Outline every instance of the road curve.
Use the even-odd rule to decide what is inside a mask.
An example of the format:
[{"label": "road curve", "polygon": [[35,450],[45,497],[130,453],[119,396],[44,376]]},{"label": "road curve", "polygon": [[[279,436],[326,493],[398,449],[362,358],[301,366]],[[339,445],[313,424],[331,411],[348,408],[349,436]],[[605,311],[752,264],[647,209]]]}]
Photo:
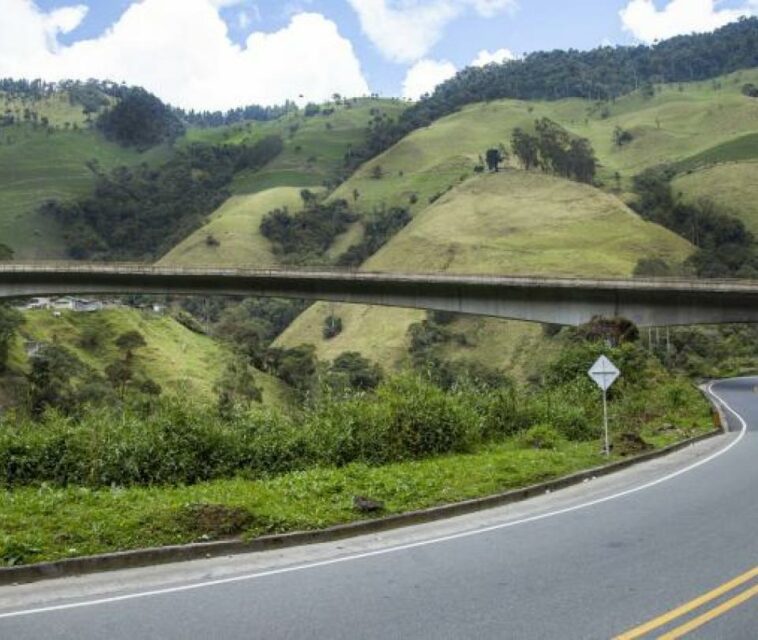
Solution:
[{"label": "road curve", "polygon": [[732,432],[620,473],[519,504],[454,519],[341,542],[266,553],[126,571],[0,589],[0,638],[26,639],[239,638],[600,638],[681,637],[755,640],[758,635],[758,513],[755,498],[758,475],[758,379],[738,379],[714,384],[714,391],[729,407]]}]

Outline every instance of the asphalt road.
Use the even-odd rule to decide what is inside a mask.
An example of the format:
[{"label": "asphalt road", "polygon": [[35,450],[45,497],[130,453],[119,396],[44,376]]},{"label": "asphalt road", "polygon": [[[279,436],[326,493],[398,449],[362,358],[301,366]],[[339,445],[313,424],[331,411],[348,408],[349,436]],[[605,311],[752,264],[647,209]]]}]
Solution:
[{"label": "asphalt road", "polygon": [[[0,588],[0,638],[17,640],[51,638],[90,639],[337,638],[613,638],[652,620],[647,636],[641,631],[621,637],[680,637],[758,639],[758,571],[751,572],[758,564],[758,408],[757,379],[720,382],[713,389],[732,409],[732,432],[650,463],[530,501],[445,521],[336,543],[4,588]],[[686,603],[692,604],[666,618],[659,617]]]}]

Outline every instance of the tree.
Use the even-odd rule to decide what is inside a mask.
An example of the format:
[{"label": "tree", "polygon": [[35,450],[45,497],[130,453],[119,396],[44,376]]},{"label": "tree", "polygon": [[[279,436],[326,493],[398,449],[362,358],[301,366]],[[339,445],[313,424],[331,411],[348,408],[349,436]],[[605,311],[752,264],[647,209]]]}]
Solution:
[{"label": "tree", "polygon": [[374,364],[357,352],[346,352],[337,357],[332,364],[329,370],[332,384],[343,382],[352,389],[367,391],[376,388],[380,383],[383,377],[382,370],[378,365]]},{"label": "tree", "polygon": [[535,168],[539,165],[539,151],[538,142],[536,137],[527,133],[520,128],[515,128],[512,134],[511,145],[514,153],[521,163],[525,170],[529,170]]},{"label": "tree", "polygon": [[106,376],[111,384],[118,392],[120,397],[123,398],[126,392],[126,388],[133,378],[133,369],[129,360],[117,360],[106,367],[105,372]]},{"label": "tree", "polygon": [[235,406],[249,407],[254,402],[262,402],[262,391],[256,384],[254,370],[248,363],[240,359],[234,359],[229,361],[215,387],[217,394],[217,398],[219,413],[223,416],[229,416]]},{"label": "tree", "polygon": [[122,334],[116,339],[115,343],[118,348],[125,353],[125,362],[129,362],[132,358],[135,350],[148,346],[142,334],[135,330],[131,330]]},{"label": "tree", "polygon": [[23,324],[24,320],[22,315],[14,309],[5,305],[0,305],[0,373],[4,372],[7,367],[7,363],[11,344],[16,334],[17,329]]},{"label": "tree", "polygon": [[4,244],[0,243],[0,261],[6,260],[10,260],[13,258],[14,252],[11,248]]},{"label": "tree", "polygon": [[616,146],[620,147],[632,141],[634,136],[629,131],[625,130],[619,126],[616,126],[614,130],[613,139]]},{"label": "tree", "polygon": [[174,112],[155,96],[140,88],[128,88],[115,106],[101,114],[97,120],[97,127],[109,138],[124,146],[146,149],[165,142],[170,142],[184,134],[184,126]]},{"label": "tree", "polygon": [[317,361],[315,355],[315,348],[311,345],[302,345],[292,349],[269,349],[267,353],[267,366],[279,378],[297,390],[304,392],[309,389],[317,369]]},{"label": "tree", "polygon": [[324,326],[322,332],[324,339],[329,340],[335,337],[341,333],[343,329],[343,323],[341,318],[330,314],[325,320]]},{"label": "tree", "polygon": [[317,202],[317,195],[308,189],[302,189],[300,192],[300,196],[303,203],[306,207],[311,206]]},{"label": "tree", "polygon": [[487,150],[485,157],[488,169],[492,172],[499,172],[500,165],[504,160],[503,154],[501,153],[500,149],[496,148],[491,148]]}]

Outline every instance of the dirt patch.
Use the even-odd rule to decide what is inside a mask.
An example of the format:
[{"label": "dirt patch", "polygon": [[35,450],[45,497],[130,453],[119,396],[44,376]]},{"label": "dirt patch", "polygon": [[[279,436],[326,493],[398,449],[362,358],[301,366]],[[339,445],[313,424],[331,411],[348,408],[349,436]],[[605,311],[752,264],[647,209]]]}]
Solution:
[{"label": "dirt patch", "polygon": [[643,439],[638,433],[630,432],[626,432],[618,435],[614,438],[613,447],[613,452],[622,456],[629,456],[641,454],[654,449],[654,446]]},{"label": "dirt patch", "polygon": [[238,535],[253,523],[254,517],[247,509],[218,504],[195,503],[182,506],[176,515],[177,524],[186,532],[194,535],[214,538]]}]

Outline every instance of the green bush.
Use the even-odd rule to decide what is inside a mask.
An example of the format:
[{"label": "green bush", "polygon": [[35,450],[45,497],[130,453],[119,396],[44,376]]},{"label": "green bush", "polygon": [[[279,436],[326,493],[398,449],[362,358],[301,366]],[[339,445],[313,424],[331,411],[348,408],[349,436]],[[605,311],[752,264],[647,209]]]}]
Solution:
[{"label": "green bush", "polygon": [[522,444],[526,447],[540,449],[556,449],[562,443],[563,439],[559,433],[553,428],[547,425],[536,425],[527,430],[520,438]]}]

